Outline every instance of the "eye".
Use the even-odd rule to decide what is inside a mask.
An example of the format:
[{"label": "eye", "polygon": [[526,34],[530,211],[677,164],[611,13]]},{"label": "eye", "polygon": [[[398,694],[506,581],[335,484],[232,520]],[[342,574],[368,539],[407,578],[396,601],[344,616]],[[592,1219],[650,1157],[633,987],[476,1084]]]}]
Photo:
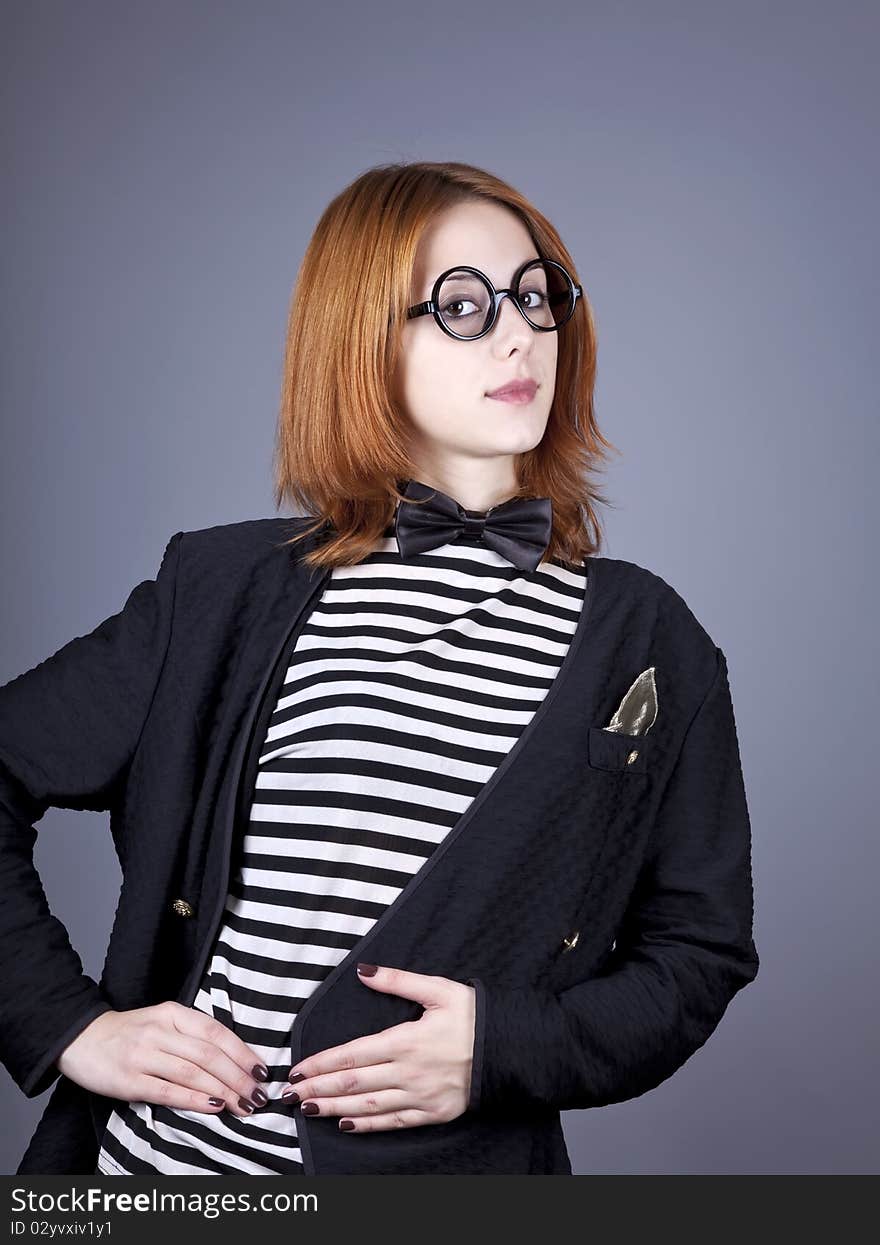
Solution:
[{"label": "eye", "polygon": [[452,315],[448,318],[454,319],[463,318],[463,315],[472,314],[477,310],[476,305],[470,299],[456,299],[445,304],[442,310],[443,316],[449,316],[449,309],[452,307],[461,307],[469,304],[475,310],[459,315]]},{"label": "eye", "polygon": [[529,291],[521,291],[519,296],[521,303],[527,298],[533,298],[537,301],[529,305],[528,309],[540,308],[546,305],[548,301],[548,297],[546,293],[538,290],[531,290]]}]

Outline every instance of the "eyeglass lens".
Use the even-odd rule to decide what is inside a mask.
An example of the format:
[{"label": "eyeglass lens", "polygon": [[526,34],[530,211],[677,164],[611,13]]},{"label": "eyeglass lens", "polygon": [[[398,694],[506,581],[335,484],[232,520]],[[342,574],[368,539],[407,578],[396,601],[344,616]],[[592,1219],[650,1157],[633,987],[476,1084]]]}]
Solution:
[{"label": "eyeglass lens", "polygon": [[[538,328],[552,328],[566,319],[570,312],[573,299],[570,283],[562,270],[537,260],[523,272],[519,281],[518,296],[519,305],[529,322]],[[439,312],[444,323],[458,336],[475,336],[482,332],[492,317],[493,302],[490,290],[482,279],[469,272],[457,271],[450,274],[441,285],[437,302]]]}]

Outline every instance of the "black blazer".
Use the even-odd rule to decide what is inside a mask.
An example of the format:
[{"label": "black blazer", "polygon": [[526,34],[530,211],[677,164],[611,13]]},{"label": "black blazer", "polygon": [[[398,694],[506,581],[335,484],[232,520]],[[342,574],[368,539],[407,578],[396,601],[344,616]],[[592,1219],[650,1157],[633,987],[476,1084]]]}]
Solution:
[{"label": "black blazer", "polygon": [[[354,967],[363,960],[468,982],[476,989],[476,1029],[469,1105],[460,1117],[444,1124],[358,1134],[340,1132],[336,1117],[297,1117],[306,1174],[571,1173],[558,1112],[624,1101],[651,1089],[675,1072],[713,1033],[734,994],[757,975],[748,815],[725,657],[674,589],[652,572],[624,560],[590,558],[586,601],[566,659],[535,716],[461,818],[381,917],[308,997],[292,1025],[293,1060],[421,1015],[417,1003],[363,988]],[[0,865],[4,885],[0,926],[0,1059],[25,1095],[35,1098],[59,1078],[17,1173],[93,1174],[107,1117],[120,1102],[83,1090],[53,1066],[60,1053],[96,1015],[174,1000],[191,1006],[221,923],[237,824],[244,814],[264,722],[283,674],[283,658],[330,574],[300,564],[315,535],[289,549],[280,544],[308,520],[272,517],[173,535],[156,578],[135,586],[121,611],[0,689]],[[33,858],[35,824],[50,806],[107,811],[124,879],[100,983],[85,975],[63,925],[50,913]],[[628,765],[635,738],[602,731],[637,674],[654,665],[659,715]]]}]

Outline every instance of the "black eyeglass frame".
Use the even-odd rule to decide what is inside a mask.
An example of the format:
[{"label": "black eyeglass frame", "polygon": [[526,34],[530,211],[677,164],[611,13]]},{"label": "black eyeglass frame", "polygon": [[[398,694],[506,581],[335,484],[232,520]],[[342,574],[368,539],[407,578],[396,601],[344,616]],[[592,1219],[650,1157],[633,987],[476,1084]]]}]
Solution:
[{"label": "black eyeglass frame", "polygon": [[[467,341],[476,341],[488,334],[495,325],[502,300],[509,296],[528,325],[537,332],[556,332],[566,324],[574,313],[578,300],[584,294],[581,285],[575,282],[564,266],[557,261],[546,259],[532,259],[527,261],[515,272],[512,287],[496,290],[490,279],[478,269],[465,265],[460,265],[449,269],[440,274],[433,286],[430,299],[407,309],[406,319],[410,319],[427,314],[432,314],[436,322],[444,333],[456,340]],[[447,278],[457,272],[470,273],[483,281],[489,292],[493,304],[487,324],[478,334],[471,336],[456,333],[444,323],[438,304],[440,289]],[[571,306],[564,319],[550,327],[538,326],[530,321],[518,299],[519,287],[522,277],[528,269],[540,265],[549,265],[559,270],[568,282]]]}]

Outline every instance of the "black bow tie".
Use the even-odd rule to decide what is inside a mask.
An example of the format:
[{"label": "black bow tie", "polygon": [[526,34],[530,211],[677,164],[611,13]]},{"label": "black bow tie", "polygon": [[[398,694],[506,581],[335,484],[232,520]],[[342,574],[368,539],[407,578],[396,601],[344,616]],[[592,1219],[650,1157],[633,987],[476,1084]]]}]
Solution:
[{"label": "black bow tie", "polygon": [[477,539],[504,557],[520,570],[534,571],[547,550],[552,530],[552,504],[550,498],[515,498],[491,508],[485,513],[464,510],[454,498],[411,479],[403,494],[409,500],[398,502],[394,528],[401,557],[405,559],[453,541],[460,535]]}]

